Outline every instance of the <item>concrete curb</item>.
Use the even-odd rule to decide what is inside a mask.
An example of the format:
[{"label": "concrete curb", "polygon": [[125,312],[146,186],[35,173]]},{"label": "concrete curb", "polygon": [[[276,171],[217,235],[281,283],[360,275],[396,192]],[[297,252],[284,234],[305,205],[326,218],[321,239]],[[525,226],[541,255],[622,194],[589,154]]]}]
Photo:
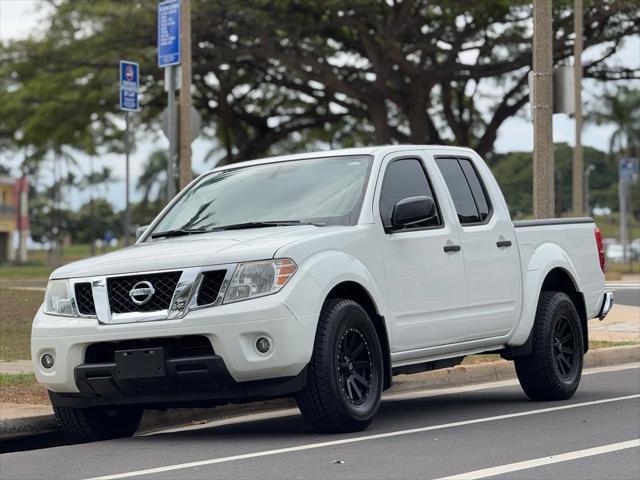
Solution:
[{"label": "concrete curb", "polygon": [[[513,362],[503,361],[472,365],[463,365],[446,369],[410,375],[401,375],[394,378],[394,386],[385,393],[395,393],[419,390],[455,387],[512,379],[516,377]],[[146,433],[172,427],[201,424],[210,421],[250,414],[279,410],[295,407],[295,400],[287,398],[234,405],[227,405],[214,408],[172,409],[164,411],[146,411],[138,433]],[[57,430],[57,426],[53,415],[47,416],[36,416],[0,421],[0,440],[8,440],[28,435],[37,435]],[[585,357],[585,368],[592,368],[640,362],[640,345],[617,347],[589,351]]]}]

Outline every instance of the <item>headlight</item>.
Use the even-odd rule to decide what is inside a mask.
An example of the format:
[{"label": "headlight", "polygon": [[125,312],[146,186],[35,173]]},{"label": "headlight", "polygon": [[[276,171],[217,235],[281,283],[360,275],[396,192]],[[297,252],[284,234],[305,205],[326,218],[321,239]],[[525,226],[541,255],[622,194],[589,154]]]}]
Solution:
[{"label": "headlight", "polygon": [[289,280],[293,276],[297,269],[295,262],[290,259],[279,259],[276,260],[242,263],[238,265],[227,290],[223,303],[230,303],[272,294],[278,292]]},{"label": "headlight", "polygon": [[78,316],[74,295],[69,280],[50,280],[48,283],[45,295],[44,308],[44,312],[51,315],[70,316]]}]

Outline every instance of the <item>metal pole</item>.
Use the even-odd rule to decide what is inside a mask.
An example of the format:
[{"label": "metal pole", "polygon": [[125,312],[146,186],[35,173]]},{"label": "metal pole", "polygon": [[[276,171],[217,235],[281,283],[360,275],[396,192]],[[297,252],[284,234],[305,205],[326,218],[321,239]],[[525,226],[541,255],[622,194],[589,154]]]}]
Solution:
[{"label": "metal pole", "polygon": [[169,120],[168,124],[169,134],[169,145],[168,166],[167,171],[168,175],[167,196],[167,204],[175,195],[175,175],[174,170],[176,163],[176,147],[177,133],[175,99],[175,86],[176,80],[175,76],[176,66],[168,66],[168,114]]},{"label": "metal pole", "polygon": [[130,114],[129,111],[125,111],[125,142],[126,174],[125,172],[126,194],[125,220],[124,229],[124,242],[127,247],[130,243],[131,217],[130,204],[130,131],[129,118]]},{"label": "metal pole", "polygon": [[533,211],[536,218],[548,218],[554,216],[555,197],[554,192],[554,167],[552,126],[553,96],[553,87],[552,68],[553,64],[552,21],[552,0],[533,0],[533,7],[533,115],[534,137],[533,168]]},{"label": "metal pole", "polygon": [[191,4],[190,0],[181,0],[181,82],[179,97],[179,185],[181,190],[192,180],[191,157],[192,152],[191,147],[192,136],[191,113],[192,104],[191,91],[192,62],[191,57]]},{"label": "metal pole", "polygon": [[590,208],[590,200],[589,198],[590,194],[590,189],[589,185],[591,173],[595,170],[595,165],[592,164],[587,166],[584,172],[584,211],[587,215],[591,215]]},{"label": "metal pole", "polygon": [[627,189],[628,183],[625,177],[619,168],[619,220],[620,242],[623,247],[623,260],[626,265],[628,261],[628,247],[629,241],[627,219],[627,198],[628,200]]},{"label": "metal pole", "polygon": [[583,171],[584,167],[583,162],[583,153],[581,140],[582,126],[583,121],[582,114],[582,100],[581,93],[582,71],[583,29],[583,0],[575,0],[574,5],[574,29],[575,33],[574,54],[574,93],[575,115],[575,145],[573,153],[573,209],[574,215],[579,216],[584,214],[583,209]]}]

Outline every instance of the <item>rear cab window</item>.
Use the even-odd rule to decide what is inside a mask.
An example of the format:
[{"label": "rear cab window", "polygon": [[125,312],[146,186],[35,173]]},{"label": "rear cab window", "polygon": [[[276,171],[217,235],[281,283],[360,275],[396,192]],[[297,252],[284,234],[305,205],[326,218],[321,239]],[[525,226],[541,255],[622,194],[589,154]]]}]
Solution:
[{"label": "rear cab window", "polygon": [[481,179],[471,160],[463,157],[436,157],[435,161],[444,178],[455,206],[459,221],[461,225],[477,225],[486,223],[490,219],[492,212],[491,203]]}]

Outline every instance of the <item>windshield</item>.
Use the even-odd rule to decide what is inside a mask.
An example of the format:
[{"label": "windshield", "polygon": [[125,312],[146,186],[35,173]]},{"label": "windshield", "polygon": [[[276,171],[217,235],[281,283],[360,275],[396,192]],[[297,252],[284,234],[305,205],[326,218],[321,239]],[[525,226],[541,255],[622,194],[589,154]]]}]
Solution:
[{"label": "windshield", "polygon": [[360,209],[372,158],[368,156],[348,156],[288,161],[236,168],[212,173],[204,177],[180,198],[154,228],[154,233],[178,230],[189,230],[204,231],[221,227],[255,222],[302,223],[306,222],[330,225],[355,225]]}]

